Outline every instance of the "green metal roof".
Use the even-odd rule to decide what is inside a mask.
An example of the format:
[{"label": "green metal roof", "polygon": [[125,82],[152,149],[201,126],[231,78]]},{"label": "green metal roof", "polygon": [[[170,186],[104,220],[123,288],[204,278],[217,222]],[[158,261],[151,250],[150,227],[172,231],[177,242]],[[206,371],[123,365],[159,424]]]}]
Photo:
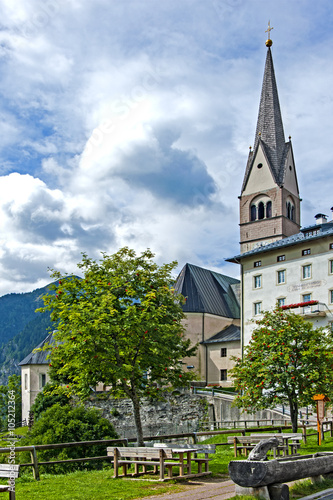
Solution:
[{"label": "green metal roof", "polygon": [[224,317],[236,319],[240,317],[240,307],[238,297],[234,290],[241,283],[237,279],[190,264],[186,264],[181,271],[174,286],[176,291],[182,294],[187,300],[183,307],[184,312],[192,312],[209,313]]}]

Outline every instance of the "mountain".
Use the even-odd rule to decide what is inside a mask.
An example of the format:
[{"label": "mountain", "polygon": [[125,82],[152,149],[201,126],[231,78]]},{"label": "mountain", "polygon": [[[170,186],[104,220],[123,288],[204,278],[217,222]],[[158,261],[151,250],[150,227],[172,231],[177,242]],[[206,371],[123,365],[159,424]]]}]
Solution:
[{"label": "mountain", "polygon": [[42,341],[54,326],[51,321],[49,312],[45,313],[36,313],[35,310],[43,305],[42,296],[49,292],[49,284],[46,287],[37,289],[31,292],[18,294],[14,293],[0,297],[0,384],[7,384],[8,376],[12,374],[20,374],[20,370],[18,363]]}]

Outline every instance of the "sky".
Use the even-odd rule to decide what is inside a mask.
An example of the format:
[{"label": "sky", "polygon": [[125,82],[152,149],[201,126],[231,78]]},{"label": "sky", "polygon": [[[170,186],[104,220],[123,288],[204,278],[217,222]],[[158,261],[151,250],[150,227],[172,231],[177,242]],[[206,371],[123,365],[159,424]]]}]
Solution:
[{"label": "sky", "polygon": [[312,224],[318,211],[331,216],[332,197],[333,35],[333,3],[329,0],[300,0],[293,2],[285,0],[95,0],[1,0],[0,8],[0,294],[31,291],[50,282],[50,269],[76,274],[82,251],[97,260],[103,252],[112,254],[125,245],[140,252],[150,247],[158,264],[178,260],[177,273],[187,262],[235,277],[239,277],[239,267],[224,260],[239,253],[239,219],[238,202],[249,149],[253,145],[266,52],[267,25],[271,22],[272,51],[286,140],[291,135],[302,203],[302,226]]}]

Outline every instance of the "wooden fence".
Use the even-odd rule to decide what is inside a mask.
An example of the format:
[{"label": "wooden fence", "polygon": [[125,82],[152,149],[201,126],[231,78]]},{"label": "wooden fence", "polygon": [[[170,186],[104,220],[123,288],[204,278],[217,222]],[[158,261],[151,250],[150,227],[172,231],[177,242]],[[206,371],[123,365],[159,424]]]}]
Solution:
[{"label": "wooden fence", "polygon": [[[100,440],[50,444],[30,446],[19,446],[15,447],[15,453],[24,452],[29,452],[31,457],[31,462],[20,464],[21,467],[32,467],[33,475],[36,480],[40,479],[39,469],[39,465],[65,464],[68,463],[107,460],[109,463],[111,458],[106,455],[95,457],[86,457],[73,459],[49,461],[45,462],[38,460],[37,452],[44,450],[59,449],[69,447],[104,445],[106,446],[111,444],[127,446],[131,442],[136,442],[136,438],[120,439]],[[144,437],[144,441],[158,441],[160,442],[174,440],[182,440],[186,438],[196,444],[202,438],[217,435],[240,434],[244,436],[250,432],[258,432],[273,431],[282,432],[283,429],[290,429],[291,425],[267,426],[262,427],[258,426],[234,429],[193,432],[178,434],[151,436]],[[306,442],[307,437],[313,435],[318,435],[317,431],[313,433],[308,434],[307,429],[315,427],[315,424],[302,424],[298,427],[302,428],[303,441]],[[333,437],[333,421],[324,421],[322,427],[322,436],[326,432],[330,432],[330,436]],[[0,448],[0,453],[5,454],[10,452],[8,448]],[[217,443],[216,446],[228,446],[228,443]]]}]

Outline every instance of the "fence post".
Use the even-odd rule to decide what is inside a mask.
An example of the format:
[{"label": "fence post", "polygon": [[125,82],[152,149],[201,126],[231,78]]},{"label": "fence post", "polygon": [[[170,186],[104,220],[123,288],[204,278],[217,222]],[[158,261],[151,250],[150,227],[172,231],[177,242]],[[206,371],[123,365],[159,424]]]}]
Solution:
[{"label": "fence post", "polygon": [[307,430],[306,425],[303,425],[303,441],[306,445],[307,439]]},{"label": "fence post", "polygon": [[37,454],[35,446],[31,447],[33,448],[30,452],[32,463],[33,472],[33,476],[35,480],[40,480],[39,471],[38,465]]}]

